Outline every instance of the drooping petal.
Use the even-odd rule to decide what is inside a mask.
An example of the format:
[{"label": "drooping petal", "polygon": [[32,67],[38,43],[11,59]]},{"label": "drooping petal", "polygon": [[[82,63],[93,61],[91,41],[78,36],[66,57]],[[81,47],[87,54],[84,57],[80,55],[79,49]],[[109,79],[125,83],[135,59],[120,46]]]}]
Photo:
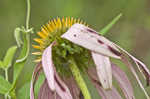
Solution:
[{"label": "drooping petal", "polygon": [[[95,81],[99,81],[99,79],[95,68],[93,67],[89,67],[87,73],[90,78],[90,80],[91,78],[93,82],[95,79]],[[99,83],[100,85],[102,84],[100,83]]]},{"label": "drooping petal", "polygon": [[63,79],[65,83],[68,87],[70,91],[73,98],[74,99],[81,99],[79,98],[80,94],[80,90],[77,85],[76,82],[73,77],[69,77],[69,78],[64,77]]},{"label": "drooping petal", "polygon": [[34,81],[31,81],[30,90],[30,99],[34,99],[34,90],[33,85],[34,87],[33,82]]},{"label": "drooping petal", "polygon": [[72,99],[72,97],[70,91],[63,81],[61,80],[57,73],[52,60],[52,47],[55,43],[55,42],[53,43],[48,47],[46,49],[43,53],[42,58],[42,64],[44,72],[46,76],[46,77],[50,90],[54,92],[55,90],[56,92],[61,98],[62,99]]},{"label": "drooping petal", "polygon": [[64,38],[72,42],[88,49],[93,51],[94,52],[108,56],[110,56],[116,58],[120,58],[121,53],[119,51],[114,45],[113,43],[104,37],[99,35],[98,34],[97,32],[92,29],[81,24],[74,24],[67,32],[62,35],[62,38]]},{"label": "drooping petal", "polygon": [[54,71],[52,57],[52,47],[54,44],[53,42],[51,45],[44,50],[42,57],[42,64],[45,75],[48,82],[48,84],[51,90],[54,91],[55,90],[55,86],[54,81],[55,83],[54,78]]},{"label": "drooping petal", "polygon": [[114,64],[110,65],[112,66],[112,72],[114,77],[117,81],[124,94],[126,98],[127,99],[135,99],[133,89],[131,84],[129,80],[128,79],[128,78],[125,73],[125,72],[120,69],[119,67]]},{"label": "drooping petal", "polygon": [[55,92],[51,91],[49,87],[46,79],[45,80],[40,88],[40,90],[38,94],[38,99],[61,99],[59,95]]},{"label": "drooping petal", "polygon": [[97,72],[100,82],[101,83],[103,88],[106,89],[111,89],[112,85],[112,75],[111,64],[109,58],[109,57],[95,53],[96,52],[92,52],[92,56],[94,61],[96,65],[96,68]]},{"label": "drooping petal", "polygon": [[37,80],[38,80],[38,76],[40,75],[40,71],[42,70],[41,66],[42,68],[41,63],[42,62],[38,63],[34,70],[33,75],[32,73],[32,78],[30,86],[30,99],[34,99],[34,86]]},{"label": "drooping petal", "polygon": [[109,90],[105,90],[101,87],[101,83],[99,83],[98,78],[96,72],[97,71],[93,68],[89,68],[88,70],[88,74],[91,80],[98,91],[99,95],[103,98],[101,99],[122,99],[120,95],[116,89],[112,86],[113,87]]},{"label": "drooping petal", "polygon": [[122,99],[122,98],[116,89],[117,88],[112,87],[112,89],[108,90],[104,90],[104,89],[98,86],[95,87],[97,88],[100,95],[101,95],[102,99]]},{"label": "drooping petal", "polygon": [[135,77],[137,81],[144,93],[147,98],[148,99],[150,99],[150,97],[149,97],[147,92],[146,91],[139,78],[137,74],[132,65],[125,56],[122,56],[122,60],[128,67],[131,71]]},{"label": "drooping petal", "polygon": [[125,50],[119,46],[115,44],[113,45],[115,45],[121,50],[127,54],[135,63],[138,67],[139,71],[145,75],[144,79],[145,77],[147,81],[147,85],[149,85],[150,83],[150,72],[146,65],[144,63],[137,59]]},{"label": "drooping petal", "polygon": [[55,84],[56,92],[61,98],[62,99],[73,99],[72,95],[71,94],[69,89],[65,83],[64,83],[56,72],[55,70],[54,80],[55,78]]}]

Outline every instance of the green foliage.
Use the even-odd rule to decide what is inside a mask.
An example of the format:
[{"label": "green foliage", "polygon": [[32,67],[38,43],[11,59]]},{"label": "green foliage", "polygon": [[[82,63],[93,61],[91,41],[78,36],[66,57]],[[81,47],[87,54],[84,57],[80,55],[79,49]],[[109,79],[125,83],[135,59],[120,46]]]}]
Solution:
[{"label": "green foliage", "polygon": [[17,58],[15,65],[14,63],[14,67],[13,82],[13,87],[12,85],[11,91],[13,91],[15,89],[18,78],[23,68],[26,61],[27,57],[29,53],[30,42],[29,35],[30,34],[23,34],[23,38],[24,42],[21,52],[18,59]]},{"label": "green foliage", "polygon": [[15,31],[15,37],[18,45],[20,48],[21,42],[22,44],[21,35],[20,37],[22,31],[22,36],[24,43],[23,41],[23,46],[21,50],[20,54],[14,65],[14,69],[12,70],[14,70],[13,79],[13,84],[10,90],[10,92],[14,91],[15,90],[17,81],[22,70],[24,66],[26,61],[29,54],[30,46],[30,33],[33,33],[33,29],[31,28],[29,28],[30,12],[30,0],[27,0],[27,13],[26,24],[26,28],[24,27],[20,28],[16,28]]},{"label": "green foliage", "polygon": [[[15,92],[14,94],[15,90],[17,81],[20,74],[23,68],[29,53],[30,41],[30,36],[29,38],[30,34],[28,33],[24,33],[27,31],[23,31],[25,32],[21,31],[23,32],[23,36],[22,34],[24,43],[23,41],[23,46],[21,50],[21,52],[18,59],[16,61],[14,65],[14,67],[13,72],[14,70],[13,77],[13,84],[11,85],[8,81],[8,75],[7,73],[8,69],[11,65],[13,58],[14,55],[16,51],[17,47],[18,46],[14,46],[8,49],[8,50],[5,57],[4,56],[4,61],[0,61],[0,68],[4,69],[5,70],[5,74],[6,78],[5,79],[0,76],[0,93],[5,94],[6,96],[10,96],[9,95],[13,98],[14,97],[15,99]],[[20,38],[22,38],[19,36],[17,37],[20,37],[16,39],[21,40]],[[18,30],[21,30],[21,29],[18,28]],[[6,93],[7,91],[7,94]]]},{"label": "green foliage", "polygon": [[14,99],[16,98],[15,91],[14,90],[10,92],[9,92],[12,86],[9,82],[8,79],[8,70],[12,63],[13,58],[15,53],[17,49],[17,46],[12,46],[14,47],[11,47],[8,49],[3,61],[0,61],[0,68],[2,68],[5,72],[5,77],[4,79],[1,75],[0,78],[0,93],[5,95],[5,99],[9,98],[7,97],[12,97]]},{"label": "green foliage", "polygon": [[7,81],[6,81],[4,77],[0,76],[0,92],[1,94],[5,94],[8,93],[9,89],[11,88],[11,84]]},{"label": "green foliage", "polygon": [[29,96],[30,82],[28,82],[25,84],[19,89],[17,97],[19,99],[30,99]]},{"label": "green foliage", "polygon": [[3,65],[4,67],[3,68],[5,69],[10,67],[13,59],[13,57],[16,51],[17,47],[18,46],[12,46],[14,47],[10,47],[7,52],[5,56],[3,61]]},{"label": "green foliage", "polygon": [[8,49],[3,61],[0,61],[0,68],[4,69],[4,70],[9,68],[10,67],[15,53],[17,48],[17,46],[13,46]]},{"label": "green foliage", "polygon": [[[5,71],[5,80],[4,78],[0,76],[0,93],[4,94],[5,95],[5,99],[10,98],[16,99],[15,90],[17,81],[20,74],[23,68],[29,53],[30,41],[30,34],[28,33],[33,33],[32,29],[33,28],[29,29],[29,26],[30,10],[30,0],[27,1],[28,7],[26,23],[26,30],[24,27],[20,28],[16,28],[14,34],[16,40],[18,47],[21,47],[22,42],[23,44],[20,54],[18,58],[15,62],[13,70],[14,71],[13,74],[13,84],[11,85],[8,80],[8,69],[11,65],[13,58],[14,55],[16,51],[17,47],[17,46],[12,46],[14,47],[9,48],[5,56],[3,61],[0,61],[0,68],[3,68]],[[23,38],[23,43],[21,39],[21,38]],[[22,32],[22,36],[21,34]]]}]

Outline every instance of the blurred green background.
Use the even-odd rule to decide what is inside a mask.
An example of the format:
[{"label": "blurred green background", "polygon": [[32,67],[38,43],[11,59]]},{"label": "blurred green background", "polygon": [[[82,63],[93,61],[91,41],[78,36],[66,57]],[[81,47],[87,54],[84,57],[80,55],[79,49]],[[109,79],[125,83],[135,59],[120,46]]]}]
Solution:
[{"label": "blurred green background", "polygon": [[[57,17],[58,16],[62,17],[63,16],[72,16],[76,18],[80,18],[85,21],[93,28],[98,31],[111,21],[111,20],[121,12],[123,15],[117,24],[113,26],[113,27],[105,36],[108,38],[121,46],[137,57],[150,67],[150,45],[149,47],[150,39],[150,8],[149,3],[150,5],[150,0],[31,0],[31,17],[30,26],[34,28],[35,33],[32,35],[31,39],[36,36],[36,31],[40,31],[40,27],[45,24],[50,20]],[[6,50],[11,46],[16,44],[14,37],[14,29],[21,26],[25,25],[26,5],[26,0],[0,0],[0,56],[0,60],[4,57]],[[22,72],[19,82],[17,89],[18,87],[18,89],[27,82],[29,82],[31,77],[32,71],[34,67],[34,63],[32,62],[35,57],[31,55],[30,56],[29,60],[27,63]],[[129,70],[125,68],[127,67],[121,65],[122,67],[121,68],[125,69],[130,77],[131,80],[134,86],[136,99],[145,99],[141,90],[141,89],[137,88],[137,83],[135,82],[135,78],[128,72]],[[150,96],[150,88],[146,88],[148,92]],[[11,77],[12,71],[10,68],[10,79],[11,81]],[[4,72],[0,71],[1,75],[2,74]],[[144,81],[144,86],[146,87],[146,85]],[[31,49],[31,53],[33,50],[35,49]]]}]

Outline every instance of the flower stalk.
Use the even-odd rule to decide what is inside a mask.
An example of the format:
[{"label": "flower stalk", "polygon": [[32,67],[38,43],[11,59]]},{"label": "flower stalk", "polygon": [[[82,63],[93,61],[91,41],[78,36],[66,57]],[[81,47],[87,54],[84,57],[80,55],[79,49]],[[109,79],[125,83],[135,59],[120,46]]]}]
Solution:
[{"label": "flower stalk", "polygon": [[76,64],[73,58],[71,56],[69,61],[70,63],[70,70],[71,70],[74,77],[79,87],[80,88],[83,95],[85,99],[92,99],[87,87],[87,86],[81,74],[79,69]]},{"label": "flower stalk", "polygon": [[26,28],[28,31],[29,27],[30,15],[30,7],[31,9],[30,4],[30,0],[27,0],[27,10],[26,23]]}]

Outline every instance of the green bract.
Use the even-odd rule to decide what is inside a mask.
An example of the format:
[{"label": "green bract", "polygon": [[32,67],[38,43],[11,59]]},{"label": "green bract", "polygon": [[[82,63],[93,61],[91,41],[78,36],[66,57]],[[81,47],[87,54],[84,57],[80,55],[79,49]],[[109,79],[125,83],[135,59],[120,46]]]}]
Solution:
[{"label": "green bract", "polygon": [[69,64],[68,59],[69,61],[69,56],[72,56],[77,63],[78,69],[79,67],[81,71],[84,71],[89,65],[90,62],[91,64],[90,57],[90,52],[86,49],[70,42],[66,40],[59,37],[59,40],[54,40],[58,43],[54,46],[53,51],[53,57],[54,63],[56,67],[56,70],[60,73],[62,74],[60,75],[69,75],[67,76],[71,75],[71,73],[69,69]]}]

